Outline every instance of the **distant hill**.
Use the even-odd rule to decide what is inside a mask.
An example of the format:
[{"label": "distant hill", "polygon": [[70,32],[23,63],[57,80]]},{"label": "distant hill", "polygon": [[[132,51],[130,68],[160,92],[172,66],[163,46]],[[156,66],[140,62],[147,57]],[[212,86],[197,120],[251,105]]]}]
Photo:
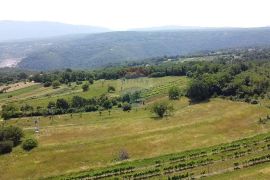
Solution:
[{"label": "distant hill", "polygon": [[[54,39],[50,39],[42,41],[36,41],[13,44],[0,44],[0,56],[1,58],[1,46],[17,54],[15,58],[19,58],[21,52],[24,52],[21,61],[17,62],[17,67],[34,70],[47,70],[69,68],[94,68],[106,66],[110,64],[119,63],[127,61],[134,61],[166,55],[170,56],[191,54],[204,51],[209,51],[221,49],[247,47],[266,46],[270,46],[270,28],[253,28],[249,29],[217,29],[199,30],[162,31],[142,32],[112,32],[96,34],[65,37]],[[4,53],[5,57],[11,58],[9,53]],[[13,47],[11,49],[7,47]]]},{"label": "distant hill", "polygon": [[0,21],[0,41],[9,41],[14,40],[44,38],[66,35],[70,34],[95,33],[107,32],[111,30],[105,28],[99,27],[87,26],[73,25],[54,22],[32,22],[10,21]]},{"label": "distant hill", "polygon": [[175,26],[171,25],[173,26],[159,26],[155,27],[139,28],[129,29],[129,31],[169,31],[186,30],[205,30],[216,29],[220,29],[218,28],[212,27],[208,27],[192,26]]}]

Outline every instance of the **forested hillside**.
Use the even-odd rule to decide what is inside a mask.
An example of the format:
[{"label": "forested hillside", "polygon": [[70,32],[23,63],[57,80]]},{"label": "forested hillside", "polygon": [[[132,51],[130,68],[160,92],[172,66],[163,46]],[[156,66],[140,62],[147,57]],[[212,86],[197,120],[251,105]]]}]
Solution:
[{"label": "forested hillside", "polygon": [[270,45],[270,28],[258,28],[256,29],[228,29],[206,30],[188,30],[164,32],[114,32],[91,35],[80,37],[63,42],[60,40],[57,42],[30,53],[17,65],[21,68],[37,70],[45,70],[69,68],[92,68],[101,67],[116,63],[128,61],[141,60],[147,58],[169,55],[184,55],[201,51],[214,50],[228,48],[244,47]]}]

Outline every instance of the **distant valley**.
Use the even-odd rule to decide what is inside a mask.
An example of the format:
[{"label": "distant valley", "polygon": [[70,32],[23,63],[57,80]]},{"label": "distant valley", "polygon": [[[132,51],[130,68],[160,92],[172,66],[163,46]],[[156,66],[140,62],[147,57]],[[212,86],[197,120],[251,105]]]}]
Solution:
[{"label": "distant valley", "polygon": [[4,42],[0,43],[0,65],[3,66],[6,64],[10,66],[9,59],[22,59],[18,63],[12,64],[19,68],[31,70],[50,70],[70,68],[78,69],[83,68],[90,69],[103,67],[121,63],[144,60],[144,59],[163,56],[185,55],[222,49],[247,47],[270,46],[270,28],[200,28],[196,29],[192,28],[188,29],[183,28],[181,29],[173,30],[133,31],[105,32],[90,34],[72,34],[68,35],[32,40],[12,42]]}]

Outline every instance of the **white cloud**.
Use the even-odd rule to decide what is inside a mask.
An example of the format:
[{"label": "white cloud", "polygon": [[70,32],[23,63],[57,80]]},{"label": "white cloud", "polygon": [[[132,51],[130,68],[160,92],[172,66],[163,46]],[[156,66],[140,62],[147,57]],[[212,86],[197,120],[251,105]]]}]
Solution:
[{"label": "white cloud", "polygon": [[0,0],[0,20],[50,21],[56,21],[74,24],[81,24],[103,26],[115,29],[124,29],[140,27],[162,26],[169,25],[196,26],[229,26],[246,27],[265,26],[270,25],[270,12],[268,8],[270,4],[269,0]]}]

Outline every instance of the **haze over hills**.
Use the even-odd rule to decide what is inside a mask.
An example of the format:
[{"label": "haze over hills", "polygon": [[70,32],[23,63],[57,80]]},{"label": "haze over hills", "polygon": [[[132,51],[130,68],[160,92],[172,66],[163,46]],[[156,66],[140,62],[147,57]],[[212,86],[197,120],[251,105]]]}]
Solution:
[{"label": "haze over hills", "polygon": [[68,34],[97,33],[106,32],[110,31],[109,29],[101,27],[90,26],[76,25],[67,24],[55,22],[33,22],[13,21],[0,21],[0,41],[8,41],[15,40],[45,38],[57,36],[70,35]]},{"label": "haze over hills", "polygon": [[[129,31],[169,31],[186,30],[206,30],[217,29],[221,29],[221,28],[213,27],[208,27],[192,26],[181,26],[171,25],[169,26],[163,26],[151,27],[141,28],[137,28],[129,29]],[[223,29],[230,29],[228,28],[222,28]],[[233,28],[231,29],[235,29],[237,28]]]},{"label": "haze over hills", "polygon": [[24,69],[37,70],[48,70],[68,68],[95,68],[107,66],[106,65],[130,61],[144,60],[142,59],[167,55],[169,56],[190,54],[202,51],[209,51],[230,48],[262,46],[270,46],[270,28],[264,28],[222,28],[190,29],[155,31],[129,31],[111,32],[92,34],[88,34],[72,35],[40,40],[4,43],[0,43],[0,64],[2,67],[8,64]]}]

